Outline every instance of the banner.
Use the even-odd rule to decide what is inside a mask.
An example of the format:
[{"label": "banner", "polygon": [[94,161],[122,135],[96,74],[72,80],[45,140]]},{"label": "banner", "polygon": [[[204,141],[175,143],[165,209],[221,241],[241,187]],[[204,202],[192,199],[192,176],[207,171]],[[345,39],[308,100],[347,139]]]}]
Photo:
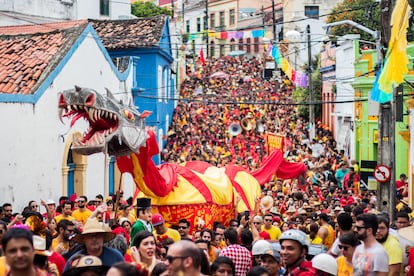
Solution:
[{"label": "banner", "polygon": [[283,153],[284,151],[285,137],[284,135],[269,133],[267,133],[266,136],[266,141],[268,153],[269,154],[274,150],[281,150]]}]

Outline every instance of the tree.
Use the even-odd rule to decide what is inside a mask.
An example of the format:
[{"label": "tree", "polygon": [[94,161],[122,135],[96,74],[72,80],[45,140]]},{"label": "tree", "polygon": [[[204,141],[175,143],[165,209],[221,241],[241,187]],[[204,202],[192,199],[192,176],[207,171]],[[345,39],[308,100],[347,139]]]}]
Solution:
[{"label": "tree", "polygon": [[160,7],[151,2],[135,1],[131,6],[131,13],[136,16],[139,17],[149,17],[158,15],[163,14],[171,16],[172,15],[172,11],[167,8]]},{"label": "tree", "polygon": [[[330,16],[328,16],[327,23],[330,23],[350,19],[353,21],[373,30],[381,30],[380,13],[380,3],[375,0],[345,0],[338,4],[332,11]],[[336,36],[342,36],[346,34],[360,34],[362,40],[372,41],[373,39],[371,35],[350,25],[345,24],[340,26],[331,27],[331,35]],[[412,27],[414,23],[411,15],[407,36],[408,41],[412,41],[414,37],[414,32]],[[410,0],[409,3],[412,7],[414,0]]]},{"label": "tree", "polygon": [[[374,0],[346,0],[337,5],[332,11],[330,16],[328,16],[327,23],[337,22],[338,21],[347,20],[351,19],[353,21],[373,30],[380,30],[380,10],[379,3]],[[331,35],[338,36],[342,36],[346,34],[360,34],[362,40],[367,40],[372,41],[372,37],[371,35],[352,26],[347,24],[336,26],[331,28]]]},{"label": "tree", "polygon": [[[321,101],[322,85],[321,75],[319,70],[320,66],[320,54],[319,54],[313,58],[311,64],[312,70],[313,92],[313,102],[317,102],[314,107],[314,113],[315,119],[321,118],[322,110],[322,106],[319,102]],[[292,97],[295,103],[299,104],[297,107],[296,111],[299,116],[305,117],[309,117],[309,105],[305,104],[310,102],[309,92],[308,88],[303,88],[297,87],[293,92]]]}]

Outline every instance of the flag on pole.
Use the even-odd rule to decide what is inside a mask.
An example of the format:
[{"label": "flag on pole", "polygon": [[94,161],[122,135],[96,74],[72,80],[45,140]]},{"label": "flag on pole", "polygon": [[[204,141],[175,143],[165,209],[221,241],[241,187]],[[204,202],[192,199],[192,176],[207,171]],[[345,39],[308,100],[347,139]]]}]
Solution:
[{"label": "flag on pole", "polygon": [[199,55],[199,62],[203,65],[205,65],[205,61],[203,49],[201,48]]},{"label": "flag on pole", "polygon": [[390,39],[388,44],[388,48],[383,69],[378,79],[378,89],[383,93],[392,95],[384,98],[386,99],[392,98],[393,89],[403,82],[404,76],[408,71],[408,67],[407,66],[409,62],[406,51],[407,45],[407,29],[409,25],[409,17],[410,7],[407,0],[397,0],[396,4],[392,13],[391,24],[392,27]]}]

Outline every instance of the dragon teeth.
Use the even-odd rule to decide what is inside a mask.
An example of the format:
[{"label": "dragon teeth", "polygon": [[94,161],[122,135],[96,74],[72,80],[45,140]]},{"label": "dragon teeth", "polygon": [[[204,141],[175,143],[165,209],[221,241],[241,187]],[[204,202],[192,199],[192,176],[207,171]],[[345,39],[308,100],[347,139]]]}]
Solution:
[{"label": "dragon teeth", "polygon": [[94,109],[90,108],[88,111],[89,118],[91,122],[94,122],[95,120],[93,116],[94,112]]}]

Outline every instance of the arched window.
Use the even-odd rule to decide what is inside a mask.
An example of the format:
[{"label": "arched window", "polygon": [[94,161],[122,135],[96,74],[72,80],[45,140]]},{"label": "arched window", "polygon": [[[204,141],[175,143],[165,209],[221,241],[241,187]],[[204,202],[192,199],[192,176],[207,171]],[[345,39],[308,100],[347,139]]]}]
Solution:
[{"label": "arched window", "polygon": [[75,175],[74,175],[76,167],[76,164],[73,159],[72,151],[70,148],[69,150],[66,164],[68,168],[67,175],[67,193],[68,195],[72,195],[74,193],[75,189],[74,185],[75,179]]},{"label": "arched window", "polygon": [[239,44],[238,47],[239,45],[239,50],[243,50],[244,46],[243,47],[243,42],[244,42],[242,38],[240,38],[239,40]]},{"label": "arched window", "polygon": [[259,38],[254,38],[254,53],[258,53],[259,51]]},{"label": "arched window", "polygon": [[249,55],[251,52],[251,38],[247,38],[246,41],[246,51]]},{"label": "arched window", "polygon": [[233,37],[230,41],[230,51],[235,51],[236,47],[235,43],[235,39]]},{"label": "arched window", "polygon": [[220,45],[220,57],[223,56],[224,56],[225,52],[225,45],[221,44]]},{"label": "arched window", "polygon": [[215,48],[214,41],[211,41],[210,46],[210,56],[213,57],[215,56]]}]

